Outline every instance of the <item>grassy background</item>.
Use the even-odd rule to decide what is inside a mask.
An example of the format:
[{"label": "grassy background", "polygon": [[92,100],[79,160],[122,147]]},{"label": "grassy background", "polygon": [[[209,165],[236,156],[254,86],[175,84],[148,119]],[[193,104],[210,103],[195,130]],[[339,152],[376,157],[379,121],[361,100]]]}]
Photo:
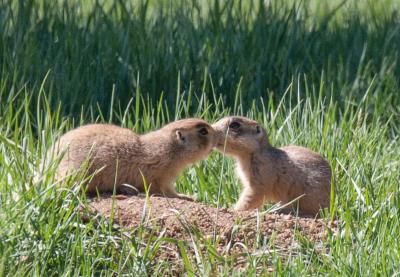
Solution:
[{"label": "grassy background", "polygon": [[[201,117],[212,122],[227,114],[244,114],[263,123],[275,145],[300,144],[320,152],[328,158],[335,173],[336,194],[328,217],[336,216],[340,221],[340,234],[327,240],[328,254],[317,253],[312,245],[305,243],[291,255],[283,256],[276,252],[264,256],[246,255],[248,273],[261,272],[271,265],[277,274],[307,275],[319,273],[337,275],[392,275],[400,271],[400,244],[398,240],[400,211],[399,168],[400,145],[399,141],[400,107],[399,79],[400,19],[398,3],[394,1],[272,1],[268,7],[261,1],[118,1],[81,1],[1,0],[0,8],[0,275],[76,275],[134,273],[138,275],[171,273],[172,267],[154,257],[168,239],[149,236],[142,227],[132,230],[115,230],[107,223],[81,225],[76,206],[86,198],[77,191],[62,188],[53,182],[54,167],[46,168],[38,185],[33,185],[33,179],[46,150],[58,135],[76,126],[90,122],[114,122],[140,132],[152,130],[171,120],[193,116]],[[190,168],[177,182],[177,189],[211,205],[231,207],[238,197],[240,186],[233,173],[233,162],[214,153],[208,160]],[[191,243],[171,241],[180,247],[183,258],[194,245],[202,245],[206,250],[181,261],[186,271],[202,275],[240,273],[233,266],[237,258],[228,254],[217,255],[212,242],[196,237]],[[254,245],[257,249],[275,249],[271,240]]]}]

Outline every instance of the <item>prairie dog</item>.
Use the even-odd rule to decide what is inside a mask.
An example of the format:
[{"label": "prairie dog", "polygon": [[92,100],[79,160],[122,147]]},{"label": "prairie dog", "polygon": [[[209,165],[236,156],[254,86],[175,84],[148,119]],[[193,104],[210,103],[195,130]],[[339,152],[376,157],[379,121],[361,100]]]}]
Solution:
[{"label": "prairie dog", "polygon": [[242,117],[226,117],[212,125],[218,138],[216,145],[217,150],[236,159],[237,173],[243,186],[243,190],[238,201],[235,206],[235,210],[248,210],[258,208],[265,201],[286,203],[304,194],[299,200],[299,209],[302,213],[311,214],[317,214],[321,208],[329,207],[330,197],[331,170],[327,161],[319,154],[309,149],[298,146],[288,146],[277,149],[269,143],[266,131],[255,121]]},{"label": "prairie dog", "polygon": [[128,129],[109,124],[96,124],[86,125],[72,130],[63,135],[55,144],[55,155],[65,151],[64,155],[57,169],[57,178],[59,179],[67,175],[72,170],[79,169],[87,160],[88,164],[88,175],[97,172],[88,183],[88,193],[96,192],[113,191],[114,185],[121,193],[130,193],[123,184],[127,184],[135,188],[139,191],[144,191],[144,178],[151,194],[161,194],[167,197],[191,198],[176,193],[173,183],[186,166],[203,159],[211,152],[214,145],[214,130],[207,122],[199,119],[185,119],[170,123],[158,130],[143,135],[139,135]]}]

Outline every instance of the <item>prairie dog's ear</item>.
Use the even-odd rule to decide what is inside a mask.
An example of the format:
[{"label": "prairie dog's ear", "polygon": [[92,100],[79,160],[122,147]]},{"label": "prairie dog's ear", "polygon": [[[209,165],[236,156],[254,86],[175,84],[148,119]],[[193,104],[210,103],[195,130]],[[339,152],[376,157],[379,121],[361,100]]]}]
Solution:
[{"label": "prairie dog's ear", "polygon": [[186,142],[186,136],[179,130],[176,131],[176,136],[178,141],[183,143]]}]

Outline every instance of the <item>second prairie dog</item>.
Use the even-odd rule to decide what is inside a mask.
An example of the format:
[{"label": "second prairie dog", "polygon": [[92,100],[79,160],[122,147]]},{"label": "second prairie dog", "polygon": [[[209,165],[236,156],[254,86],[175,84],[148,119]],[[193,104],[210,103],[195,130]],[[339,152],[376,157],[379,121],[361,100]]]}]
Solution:
[{"label": "second prairie dog", "polygon": [[96,192],[113,191],[114,186],[122,193],[132,193],[127,186],[122,185],[127,184],[143,192],[144,188],[143,178],[144,178],[151,194],[161,194],[167,197],[191,198],[177,193],[173,184],[178,175],[189,165],[205,158],[211,152],[214,145],[214,130],[207,122],[199,119],[185,119],[170,123],[158,130],[143,135],[139,135],[128,129],[108,124],[96,124],[86,125],[70,131],[63,135],[55,145],[55,154],[60,154],[63,150],[65,152],[57,170],[57,179],[63,178],[73,170],[79,169],[87,160],[88,164],[88,174],[96,173],[88,184],[88,192]]},{"label": "second prairie dog", "polygon": [[257,208],[262,205],[265,201],[287,203],[304,194],[299,200],[299,209],[302,213],[311,214],[317,214],[321,208],[329,207],[330,199],[331,170],[327,161],[319,154],[309,149],[298,146],[288,146],[280,148],[276,148],[270,145],[266,131],[255,121],[242,117],[226,117],[212,125],[219,138],[216,147],[219,151],[235,158],[237,165],[237,173],[243,185],[243,190],[234,210],[248,210]]}]

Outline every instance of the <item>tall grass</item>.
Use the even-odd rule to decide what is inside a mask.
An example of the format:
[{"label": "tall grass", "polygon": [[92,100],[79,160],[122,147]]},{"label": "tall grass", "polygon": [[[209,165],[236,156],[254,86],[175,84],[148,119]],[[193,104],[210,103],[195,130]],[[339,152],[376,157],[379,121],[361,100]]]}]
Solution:
[{"label": "tall grass", "polygon": [[[270,266],[277,275],[394,275],[400,271],[399,233],[400,229],[399,155],[399,74],[398,57],[400,44],[398,7],[396,1],[330,3],[273,1],[269,7],[261,1],[78,1],[2,0],[0,7],[0,275],[62,275],[175,274],[177,269],[156,257],[167,247],[176,247],[184,271],[205,275],[238,275],[242,271],[234,266],[239,259],[248,261],[247,274],[265,273]],[[284,256],[268,241],[246,246],[261,250],[275,250],[261,256],[252,251],[240,258],[228,253],[217,254],[215,242],[194,234],[191,243],[156,235],[143,226],[130,230],[121,229],[102,219],[82,224],[78,207],[87,200],[80,192],[54,184],[54,166],[44,169],[38,184],[34,181],[46,150],[61,133],[87,122],[113,122],[139,132],[146,132],[174,119],[196,116],[212,122],[228,114],[242,114],[258,120],[266,127],[273,145],[299,144],[321,152],[331,163],[335,177],[334,202],[326,218],[335,217],[339,220],[338,236],[328,236],[329,253],[320,253],[306,240],[294,252]],[[241,187],[234,175],[233,162],[214,152],[209,159],[190,168],[177,180],[178,191],[194,195],[200,201],[214,206],[231,207],[237,199]]]}]

